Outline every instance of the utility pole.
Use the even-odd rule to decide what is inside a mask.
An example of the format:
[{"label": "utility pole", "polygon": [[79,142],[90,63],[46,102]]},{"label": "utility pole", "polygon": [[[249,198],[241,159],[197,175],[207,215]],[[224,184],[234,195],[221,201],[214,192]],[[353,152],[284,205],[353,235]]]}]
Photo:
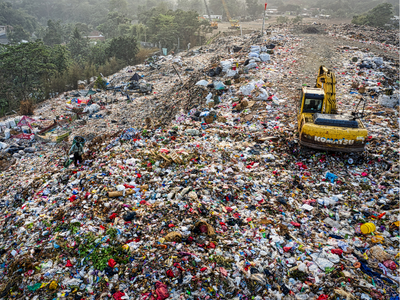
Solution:
[{"label": "utility pole", "polygon": [[265,15],[266,11],[267,3],[265,3],[265,6],[263,14],[263,18],[262,31],[262,37],[264,34],[264,29],[265,19]]}]

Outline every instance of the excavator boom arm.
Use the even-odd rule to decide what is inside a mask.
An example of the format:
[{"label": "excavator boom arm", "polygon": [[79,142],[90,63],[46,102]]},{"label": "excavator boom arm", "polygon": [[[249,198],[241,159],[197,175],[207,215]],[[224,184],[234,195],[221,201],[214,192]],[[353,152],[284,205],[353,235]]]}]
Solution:
[{"label": "excavator boom arm", "polygon": [[316,87],[324,89],[325,96],[323,109],[323,113],[328,113],[328,114],[337,112],[336,97],[336,79],[335,74],[324,66],[320,66],[318,75],[316,83]]},{"label": "excavator boom arm", "polygon": [[226,3],[225,0],[222,0],[223,5],[227,16],[229,22],[231,19],[232,19],[230,14]]}]

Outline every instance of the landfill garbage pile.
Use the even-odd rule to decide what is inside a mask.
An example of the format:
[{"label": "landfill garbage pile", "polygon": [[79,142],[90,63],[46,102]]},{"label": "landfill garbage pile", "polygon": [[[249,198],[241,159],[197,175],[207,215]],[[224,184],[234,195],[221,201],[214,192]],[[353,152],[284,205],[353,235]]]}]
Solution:
[{"label": "landfill garbage pile", "polygon": [[[345,41],[312,35],[293,35],[287,28],[263,38],[253,35],[223,38],[182,55],[154,58],[150,64],[128,67],[107,79],[110,89],[88,96],[88,91],[76,91],[48,101],[32,118],[10,118],[2,123],[2,171],[0,175],[1,232],[0,299],[319,299],[398,299],[399,289],[399,165],[398,104],[383,106],[378,96],[396,96],[399,90],[398,69],[394,62],[381,59],[365,48],[348,49]],[[336,72],[339,113],[354,111],[361,98],[365,98],[364,121],[369,133],[366,149],[362,154],[324,152],[301,148],[296,135],[298,98],[298,87],[314,84],[317,69],[322,62]],[[77,166],[63,167],[71,141],[76,136],[85,137],[84,161]],[[136,85],[133,81],[152,84],[151,93],[128,88]]]},{"label": "landfill garbage pile", "polygon": [[381,29],[373,27],[365,26],[361,26],[353,24],[344,24],[340,25],[332,26],[333,30],[332,31],[338,34],[351,38],[364,41],[364,42],[377,43],[381,43],[385,47],[391,48],[394,47],[399,47],[400,43],[399,42],[399,36],[396,30]]},{"label": "landfill garbage pile", "polygon": [[315,23],[311,24],[293,25],[287,29],[296,34],[302,33],[315,34],[326,34],[332,37],[346,40],[347,44],[346,47],[352,49],[357,48],[360,46],[364,47],[369,50],[371,50],[386,60],[391,60],[399,63],[399,37],[398,30],[384,29],[366,26],[361,26],[353,24],[333,24]]}]

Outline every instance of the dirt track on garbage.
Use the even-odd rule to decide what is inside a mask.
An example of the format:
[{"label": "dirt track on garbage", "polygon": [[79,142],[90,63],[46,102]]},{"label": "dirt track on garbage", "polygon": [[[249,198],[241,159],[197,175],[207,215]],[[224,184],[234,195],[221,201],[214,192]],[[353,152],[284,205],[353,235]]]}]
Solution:
[{"label": "dirt track on garbage", "polygon": [[343,63],[340,47],[343,46],[357,47],[362,51],[369,51],[379,56],[383,56],[395,59],[397,54],[381,49],[374,45],[368,45],[355,41],[350,41],[339,38],[333,38],[325,34],[299,34],[298,37],[303,40],[304,45],[294,50],[296,55],[301,54],[300,64],[300,68],[294,68],[290,70],[293,74],[292,77],[298,78],[300,82],[314,87],[317,71],[322,64],[330,69],[336,68]]}]

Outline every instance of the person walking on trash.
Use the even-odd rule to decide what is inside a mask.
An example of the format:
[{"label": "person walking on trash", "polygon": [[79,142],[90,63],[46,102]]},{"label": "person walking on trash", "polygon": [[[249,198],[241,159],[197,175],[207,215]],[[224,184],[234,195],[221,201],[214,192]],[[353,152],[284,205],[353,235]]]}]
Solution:
[{"label": "person walking on trash", "polygon": [[72,154],[74,155],[73,159],[75,167],[77,167],[79,163],[82,163],[83,145],[83,141],[79,139],[75,138],[74,137],[73,144],[70,149],[68,154],[70,155]]}]

